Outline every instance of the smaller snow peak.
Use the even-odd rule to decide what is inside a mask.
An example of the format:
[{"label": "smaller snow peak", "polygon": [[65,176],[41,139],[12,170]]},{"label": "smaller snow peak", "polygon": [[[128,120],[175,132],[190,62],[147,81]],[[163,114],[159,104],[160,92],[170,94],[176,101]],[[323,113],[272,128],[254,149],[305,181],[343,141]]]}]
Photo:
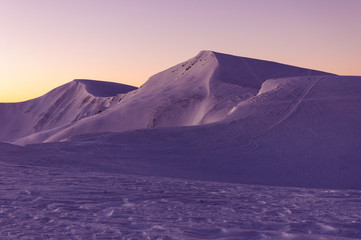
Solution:
[{"label": "smaller snow peak", "polygon": [[109,82],[96,80],[82,79],[74,79],[73,82],[79,83],[84,85],[87,92],[92,95],[96,97],[111,97],[115,96],[119,94],[124,94],[131,91],[135,90],[138,88],[132,86],[113,82]]}]

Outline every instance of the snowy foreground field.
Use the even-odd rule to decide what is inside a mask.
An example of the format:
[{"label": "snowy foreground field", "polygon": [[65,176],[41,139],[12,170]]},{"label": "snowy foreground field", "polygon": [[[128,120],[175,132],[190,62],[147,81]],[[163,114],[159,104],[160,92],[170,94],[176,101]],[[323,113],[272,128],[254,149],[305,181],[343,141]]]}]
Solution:
[{"label": "snowy foreground field", "polygon": [[0,239],[301,239],[361,239],[361,190],[328,190],[278,187],[194,181],[168,178],[127,175],[83,170],[79,168],[72,169],[16,165],[0,162]]}]

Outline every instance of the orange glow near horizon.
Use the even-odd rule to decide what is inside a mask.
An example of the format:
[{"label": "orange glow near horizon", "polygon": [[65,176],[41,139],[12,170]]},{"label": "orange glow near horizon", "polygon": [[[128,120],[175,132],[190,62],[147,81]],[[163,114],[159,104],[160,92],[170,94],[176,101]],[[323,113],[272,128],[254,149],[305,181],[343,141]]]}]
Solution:
[{"label": "orange glow near horizon", "polygon": [[20,0],[5,0],[0,2],[0,29],[2,36],[0,40],[0,102],[12,102],[23,101],[40,96],[51,90],[76,78],[92,79],[117,82],[136,86],[140,86],[152,75],[190,58],[202,50],[211,50],[235,55],[267,60],[344,75],[361,75],[361,1],[355,0],[344,1],[340,0],[298,0],[294,1],[282,0],[267,1],[233,0],[189,0],[179,1],[157,0],[152,1],[140,0],[75,0],[36,0],[32,1]]}]

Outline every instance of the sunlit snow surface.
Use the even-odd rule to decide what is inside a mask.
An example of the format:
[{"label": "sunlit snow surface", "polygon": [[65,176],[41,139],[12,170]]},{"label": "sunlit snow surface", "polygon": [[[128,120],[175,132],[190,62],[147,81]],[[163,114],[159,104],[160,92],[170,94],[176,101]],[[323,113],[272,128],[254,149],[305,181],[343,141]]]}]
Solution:
[{"label": "sunlit snow surface", "polygon": [[361,191],[353,190],[325,190],[263,186],[194,181],[156,177],[148,177],[89,171],[79,169],[57,168],[16,165],[0,162],[0,239],[353,239],[361,239]]}]

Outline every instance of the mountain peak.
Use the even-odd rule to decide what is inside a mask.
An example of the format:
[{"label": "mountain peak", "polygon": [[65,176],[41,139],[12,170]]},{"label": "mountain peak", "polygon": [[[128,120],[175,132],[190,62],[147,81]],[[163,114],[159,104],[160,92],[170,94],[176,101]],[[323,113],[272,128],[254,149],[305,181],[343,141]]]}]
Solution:
[{"label": "mountain peak", "polygon": [[201,50],[198,55],[201,54],[213,54],[217,52],[210,50],[209,50]]},{"label": "mountain peak", "polygon": [[[153,76],[137,92],[135,87],[117,83],[86,79],[75,79],[71,82],[57,88],[37,99],[32,100],[25,104],[15,105],[0,118],[0,122],[5,126],[0,133],[0,140],[15,140],[31,135],[30,142],[59,141],[75,134],[105,131],[120,131],[145,128],[181,126],[193,126],[223,121],[229,112],[241,102],[257,95],[263,83],[268,79],[303,76],[323,75],[327,73],[266,61],[219,53],[209,50],[202,50],[196,56]],[[19,124],[13,121],[15,113],[20,122],[25,118],[27,124]],[[9,105],[2,105],[3,111]],[[41,133],[52,129],[52,132]],[[129,91],[134,91],[126,95]]]}]

